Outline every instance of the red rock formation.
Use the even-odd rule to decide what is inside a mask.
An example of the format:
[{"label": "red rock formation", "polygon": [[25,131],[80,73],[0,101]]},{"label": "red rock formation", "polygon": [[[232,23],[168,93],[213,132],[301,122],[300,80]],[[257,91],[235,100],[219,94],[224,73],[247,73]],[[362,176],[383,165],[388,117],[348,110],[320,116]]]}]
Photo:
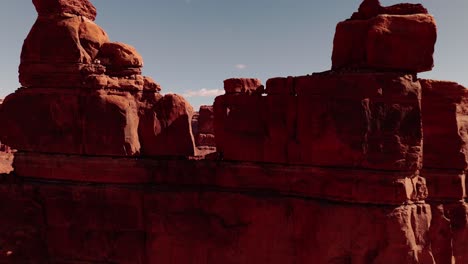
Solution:
[{"label": "red rock formation", "polygon": [[[0,221],[1,246],[0,261],[7,263],[137,263],[345,263],[433,263],[430,253],[430,246],[425,236],[431,219],[430,208],[426,205],[405,205],[395,209],[391,206],[361,206],[289,197],[275,194],[254,196],[246,192],[225,190],[218,192],[171,188],[162,191],[152,188],[103,185],[96,187],[64,183],[60,186],[42,182],[33,184],[27,183],[19,187],[1,184],[0,197],[4,205],[0,209],[4,216]],[[179,162],[176,166],[180,168],[188,168]],[[171,166],[164,173],[178,169]]]},{"label": "red rock formation", "polygon": [[359,7],[358,12],[356,12],[352,15],[351,20],[364,20],[372,18],[382,14],[391,15],[403,15],[424,14],[428,14],[428,10],[420,4],[412,4],[406,3],[398,4],[386,7],[382,7],[379,0],[364,0]]},{"label": "red rock formation", "polygon": [[[226,94],[216,98],[214,106],[217,149],[226,160],[295,164],[332,168],[354,168],[362,172],[360,180],[365,181],[367,189],[352,189],[348,184],[351,179],[342,179],[339,184],[330,189],[319,184],[325,191],[321,197],[339,197],[341,201],[350,199],[356,202],[370,202],[365,196],[375,192],[389,198],[390,192],[370,188],[370,176],[363,172],[370,169],[376,172],[376,178],[386,178],[381,173],[385,171],[394,173],[389,182],[379,182],[379,186],[388,188],[409,181],[414,191],[397,197],[394,202],[414,201],[422,204],[429,194],[424,178],[419,176],[423,157],[422,146],[423,139],[421,103],[422,91],[421,84],[415,73],[432,69],[432,58],[436,36],[436,28],[434,20],[421,5],[402,4],[383,8],[379,2],[366,0],[352,19],[339,24],[335,35],[332,71],[300,77],[274,78],[267,81],[265,97],[258,93],[232,93],[225,83]],[[388,250],[383,250],[371,259],[357,256],[349,257],[336,255],[333,259],[341,263],[434,263],[429,237],[434,236],[436,258],[442,261],[453,254],[447,252],[447,240],[441,239],[436,235],[447,231],[446,212],[433,218],[419,214],[413,218],[425,231],[415,236],[407,232],[412,229],[404,226],[403,222],[393,222],[385,228],[403,231],[397,234],[391,233],[387,238]],[[401,247],[414,243],[429,243],[422,247],[428,251],[412,251]],[[391,201],[379,200],[382,205]],[[329,263],[330,259],[316,262]],[[431,222],[435,225],[429,233]],[[329,180],[337,179],[336,173]],[[429,210],[429,205],[425,206],[423,210]],[[462,227],[458,233],[464,232]]]},{"label": "red rock formation", "polygon": [[467,148],[468,137],[467,130],[467,111],[468,93],[466,88],[454,82],[427,80],[421,80],[423,90],[422,105],[424,137],[424,169],[422,173],[427,178],[430,195],[428,199],[431,202],[434,214],[431,230],[433,243],[435,244],[434,251],[437,263],[452,263],[452,254],[456,263],[466,263],[468,259],[466,244],[468,236],[468,206],[463,202],[466,197],[466,190]]},{"label": "red rock formation", "polygon": [[[278,79],[268,80],[266,90],[273,93],[266,96],[252,95],[224,95],[217,98],[215,102],[216,115],[215,124],[218,150],[223,152],[225,159],[303,164],[319,166],[359,167],[364,168],[392,170],[416,170],[420,168],[421,152],[420,85],[412,76],[395,73],[380,74],[372,73],[344,73],[340,74],[324,73],[286,79]],[[282,96],[279,91],[285,91]]]},{"label": "red rock formation", "polygon": [[[85,17],[95,18],[87,1],[34,1],[40,17],[24,44],[20,69],[20,80],[25,87],[7,97],[0,108],[1,140],[19,149],[14,161],[14,176],[0,176],[0,263],[290,263],[431,264],[468,263],[468,207],[464,201],[466,197],[467,90],[455,83],[417,79],[417,72],[432,69],[432,55],[436,34],[434,20],[421,5],[403,4],[383,8],[377,0],[365,0],[352,18],[338,25],[334,43],[333,70],[305,76],[269,79],[264,87],[258,79],[235,78],[224,81],[226,94],[216,98],[213,107],[201,107],[196,126],[198,144],[216,143],[217,153],[196,158],[191,126],[193,110],[184,98],[177,95],[160,95],[161,88],[152,78],[141,76],[142,58],[132,46],[109,41],[105,32]],[[45,36],[58,38],[62,44],[38,50],[38,45],[50,42]]]},{"label": "red rock formation", "polygon": [[87,0],[32,0],[33,3],[40,17],[41,16],[81,16],[85,17],[90,20],[94,21],[96,17],[96,10],[94,6]]},{"label": "red rock formation", "polygon": [[224,81],[224,88],[227,94],[242,93],[250,94],[251,93],[256,93],[261,94],[263,91],[263,87],[260,80],[251,78],[252,79],[246,78],[231,78],[233,79],[228,79]]},{"label": "red rock formation", "polygon": [[137,74],[141,74],[141,68],[143,65],[143,59],[134,48],[126,44],[122,43],[104,43],[101,47],[97,55],[97,59],[99,60],[102,65],[106,66],[106,73],[111,76],[129,76]]},{"label": "red rock formation", "polygon": [[[9,125],[1,128],[2,140],[19,150],[52,153],[62,153],[92,155],[127,156],[143,155],[184,156],[194,155],[194,142],[190,126],[192,108],[182,97],[174,95],[161,96],[158,92],[162,89],[153,79],[141,75],[143,59],[134,48],[126,44],[110,41],[106,33],[92,21],[96,14],[94,7],[87,1],[61,0],[35,0],[34,3],[39,14],[38,18],[24,43],[19,70],[19,79],[24,88],[7,97],[0,111],[0,119]],[[23,115],[27,111],[33,115]]]},{"label": "red rock formation", "polygon": [[468,165],[468,120],[466,119],[468,102],[468,92],[466,88],[456,83],[452,82],[428,80],[421,80],[424,95],[422,100],[424,133],[424,165],[426,168],[441,169],[453,169],[466,170]]},{"label": "red rock formation", "polygon": [[380,6],[379,2],[374,0],[365,0],[361,6],[358,13],[354,14],[351,20],[342,21],[337,25],[334,43],[332,59],[333,69],[354,68],[369,68],[386,71],[403,71],[413,73],[427,71],[433,69],[433,55],[436,38],[436,25],[433,17],[427,14],[427,10],[419,5],[404,4],[384,8]]},{"label": "red rock formation", "polygon": [[164,97],[154,96],[150,93],[148,97],[143,96],[140,108],[140,123],[138,129],[142,146],[142,154],[146,156],[179,156],[184,155],[189,156],[195,154],[194,145],[194,141],[191,128],[191,119],[193,114],[193,110],[189,103],[182,97],[178,95],[172,94],[165,95]]},{"label": "red rock formation", "polygon": [[196,145],[199,146],[215,147],[216,145],[215,141],[214,128],[214,117],[213,106],[202,105],[199,110],[197,120],[197,131],[198,132],[194,133],[196,140]]}]

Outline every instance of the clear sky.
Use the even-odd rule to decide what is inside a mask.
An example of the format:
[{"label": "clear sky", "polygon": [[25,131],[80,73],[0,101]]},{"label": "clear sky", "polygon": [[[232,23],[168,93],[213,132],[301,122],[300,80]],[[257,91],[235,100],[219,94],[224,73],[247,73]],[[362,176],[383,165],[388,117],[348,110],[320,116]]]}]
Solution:
[{"label": "clear sky", "polygon": [[[350,17],[360,4],[361,0],[130,0],[91,0],[98,10],[96,23],[106,30],[112,41],[119,41],[135,46],[144,58],[144,74],[152,77],[162,85],[163,93],[183,93],[195,108],[202,104],[211,104],[216,93],[222,92],[223,80],[232,77],[250,77],[259,78],[265,83],[269,77],[302,75],[330,69],[333,37],[336,23]],[[407,1],[413,3],[422,2],[436,18],[438,25],[438,38],[436,47],[434,71],[419,75],[426,78],[452,80],[468,87],[468,0],[427,0],[423,1]],[[2,34],[0,54],[0,97],[4,97],[19,87],[17,70],[22,43],[37,16],[31,0],[1,0],[0,5],[0,27]],[[394,0],[380,0],[384,6],[401,2]]]}]

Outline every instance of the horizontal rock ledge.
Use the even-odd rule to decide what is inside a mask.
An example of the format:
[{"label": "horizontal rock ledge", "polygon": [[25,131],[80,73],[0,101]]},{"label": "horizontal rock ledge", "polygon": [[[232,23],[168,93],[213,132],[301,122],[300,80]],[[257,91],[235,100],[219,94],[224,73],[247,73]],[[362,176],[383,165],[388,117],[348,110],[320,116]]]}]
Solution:
[{"label": "horizontal rock ledge", "polygon": [[15,173],[18,177],[92,183],[123,184],[145,184],[184,186],[207,186],[231,190],[242,190],[247,191],[258,190],[302,197],[309,199],[320,199],[334,201],[368,204],[397,205],[405,203],[421,202],[428,196],[424,178],[420,177],[413,172],[399,172],[364,170],[340,168],[329,168],[237,162],[228,162],[208,160],[183,160],[98,157],[20,152],[16,154],[14,162]]}]

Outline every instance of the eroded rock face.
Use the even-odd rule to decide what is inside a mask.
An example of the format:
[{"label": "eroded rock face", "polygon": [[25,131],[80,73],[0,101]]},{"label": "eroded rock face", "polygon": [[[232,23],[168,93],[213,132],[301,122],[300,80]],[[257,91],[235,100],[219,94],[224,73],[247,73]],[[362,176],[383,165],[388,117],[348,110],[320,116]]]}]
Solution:
[{"label": "eroded rock face", "polygon": [[77,154],[82,152],[81,144],[82,140],[82,132],[79,100],[76,92],[71,91],[67,93],[53,93],[49,90],[35,90],[21,89],[5,98],[4,104],[0,108],[0,118],[6,125],[1,127],[2,140],[17,149],[29,151],[60,153],[66,148],[66,152]]},{"label": "eroded rock face", "polygon": [[196,121],[196,126],[197,130],[194,134],[196,141],[196,145],[199,146],[215,147],[216,145],[215,139],[214,120],[214,111],[213,106],[204,105],[200,106],[200,107]]},{"label": "eroded rock face", "polygon": [[102,65],[106,66],[108,75],[115,76],[128,76],[136,74],[141,74],[141,68],[143,65],[143,60],[141,56],[132,46],[122,43],[105,43],[101,47],[97,58]]},{"label": "eroded rock face", "polygon": [[263,87],[260,80],[259,79],[251,78],[232,78],[224,81],[224,88],[227,94],[242,93],[249,94],[254,93],[261,94],[263,91]]},{"label": "eroded rock face", "polygon": [[334,41],[332,64],[332,69],[354,68],[352,69],[367,68],[388,71],[403,71],[413,73],[427,71],[433,69],[433,59],[434,47],[437,37],[435,19],[428,14],[426,9],[419,5],[400,5],[384,8],[376,1],[364,1],[359,12],[354,14],[352,19],[341,22],[337,25]]},{"label": "eroded rock face", "polygon": [[441,169],[458,169],[461,171],[466,169],[468,164],[468,120],[466,116],[468,115],[468,90],[464,87],[454,82],[427,80],[421,80],[423,94],[422,101],[423,116],[424,136],[424,165],[426,168]]},{"label": "eroded rock face", "polygon": [[41,16],[81,16],[85,17],[90,20],[94,21],[96,17],[97,13],[95,8],[90,1],[86,0],[32,0],[33,3],[40,17]]},{"label": "eroded rock face", "polygon": [[157,96],[148,98],[143,97],[140,108],[140,123],[138,128],[140,139],[143,145],[142,152],[144,156],[190,156],[195,154],[194,139],[192,134],[191,121],[193,113],[193,109],[187,101],[181,96],[173,94],[169,94],[161,97]]},{"label": "eroded rock face", "polygon": [[[93,22],[96,15],[95,9],[89,1],[59,0],[34,0],[39,15],[23,45],[19,70],[19,79],[23,87],[13,94],[7,97],[0,110],[0,119],[11,125],[1,128],[2,140],[21,151],[34,151],[48,153],[67,153],[71,154],[117,156],[155,155],[186,156],[194,155],[194,142],[190,127],[190,119],[193,110],[188,102],[180,96],[174,95],[160,96],[161,87],[152,78],[140,75],[144,60],[134,47],[123,43],[111,42],[105,31]],[[147,122],[154,116],[156,121],[152,125]],[[158,140],[147,139],[154,137]],[[28,111],[32,115],[25,115]]]},{"label": "eroded rock face", "polygon": [[138,132],[139,119],[138,114],[137,102],[133,96],[128,92],[114,92],[103,90],[99,90],[94,93],[82,97],[80,103],[85,106],[82,113],[83,125],[83,133],[84,149],[84,154],[98,155],[133,156],[140,153],[140,142]]},{"label": "eroded rock face", "polygon": [[[274,91],[272,95],[262,96],[240,94],[234,95],[227,94],[217,98],[215,102],[215,125],[218,150],[223,152],[226,159],[303,164],[322,166],[356,167],[392,170],[418,170],[421,166],[421,142],[422,138],[420,104],[421,88],[419,82],[410,75],[393,74],[351,73],[336,74],[324,73],[310,76],[294,77],[290,82],[292,87],[280,86],[288,83],[287,79],[277,79],[267,82],[267,92]],[[282,90],[287,91],[295,90],[296,96],[286,91],[283,96],[277,93]],[[280,151],[275,155],[271,152],[275,149]]]},{"label": "eroded rock face", "polygon": [[[19,150],[14,161],[15,179],[0,176],[0,213],[6,217],[0,219],[0,262],[147,263],[339,263],[380,264],[395,263],[424,264],[467,263],[468,211],[466,203],[466,90],[454,83],[418,79],[415,73],[432,69],[432,54],[436,36],[434,20],[421,5],[403,4],[383,8],[377,0],[365,0],[352,18],[337,25],[332,71],[297,77],[279,77],[268,80],[265,88],[257,78],[235,78],[224,81],[226,94],[216,98],[214,107],[201,107],[197,127],[197,145],[209,146],[215,141],[218,152],[202,161],[196,154],[191,127],[193,109],[182,96],[160,94],[161,87],[153,79],[141,75],[143,60],[134,47],[118,42],[111,42],[103,30],[93,23],[93,7],[86,1],[37,1],[38,20],[24,43],[20,68],[20,81],[25,86],[6,98],[0,109],[1,141]],[[40,48],[50,38],[58,39],[50,47]]]},{"label": "eroded rock face", "polygon": [[[58,185],[43,182],[31,184],[27,181],[21,186],[0,185],[0,197],[4,204],[0,209],[2,215],[0,228],[1,242],[0,261],[11,263],[49,262],[65,260],[69,262],[162,263],[307,263],[376,263],[380,264],[397,263],[411,263],[434,264],[427,235],[431,218],[431,208],[426,204],[394,206],[362,206],[288,197],[276,194],[256,195],[241,190],[220,192],[185,189],[170,186],[163,192],[153,188],[138,189],[127,185],[116,186],[104,184],[99,187],[65,183]],[[203,176],[189,171],[179,161],[161,168],[156,175],[179,171],[191,176]],[[240,173],[248,171],[248,166],[244,169]],[[205,177],[186,177],[200,179]]]},{"label": "eroded rock face", "polygon": [[86,74],[86,70],[93,72],[103,72],[106,70],[101,66],[92,64],[101,45],[109,41],[107,34],[98,26],[93,22],[81,17],[75,17],[59,19],[51,19],[39,17],[30,32],[24,43],[21,55],[21,63],[19,69],[19,79],[21,84],[26,87],[44,87],[48,88],[57,87],[82,87]]},{"label": "eroded rock face", "polygon": [[379,0],[364,0],[359,7],[358,12],[356,12],[352,15],[351,20],[364,20],[372,18],[382,14],[393,15],[403,15],[424,14],[428,14],[428,10],[420,4],[412,4],[406,3],[398,4],[386,7],[382,6],[381,5]]},{"label": "eroded rock face", "polygon": [[424,138],[424,168],[422,173],[427,179],[427,183],[430,194],[428,200],[433,206],[433,219],[431,225],[431,241],[436,263],[464,263],[468,261],[466,244],[468,236],[468,206],[463,202],[466,198],[466,181],[467,151],[466,147],[467,135],[467,113],[466,108],[468,95],[465,87],[453,82],[429,80],[420,80],[422,87],[422,110]]}]

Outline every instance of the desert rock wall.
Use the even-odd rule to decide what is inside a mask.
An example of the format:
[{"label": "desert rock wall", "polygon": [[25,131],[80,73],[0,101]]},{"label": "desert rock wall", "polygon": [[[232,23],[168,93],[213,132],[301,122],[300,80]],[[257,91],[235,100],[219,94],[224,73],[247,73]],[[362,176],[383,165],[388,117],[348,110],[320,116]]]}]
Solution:
[{"label": "desert rock wall", "polygon": [[0,263],[259,263],[378,264],[397,263],[420,264],[468,264],[468,208],[466,204],[467,128],[467,89],[453,82],[418,79],[417,73],[432,70],[434,46],[437,36],[435,20],[421,4],[405,4],[383,7],[378,0],[365,0],[351,18],[339,23],[335,35],[331,70],[304,76],[271,78],[264,84],[256,78],[232,78],[224,81],[225,94],[216,98],[213,106],[203,106],[194,121],[192,107],[181,95],[160,94],[161,88],[152,78],[140,75],[144,60],[133,47],[124,43],[112,42],[106,32],[93,22],[98,13],[89,1],[61,0],[33,0],[39,15],[23,45],[19,75],[22,87],[6,98],[0,106],[0,140],[18,151],[13,162],[14,172],[0,177]]},{"label": "desert rock wall", "polygon": [[[387,263],[389,259],[397,263],[405,263],[409,259],[418,263],[433,263],[428,235],[431,221],[431,208],[423,203],[406,204],[396,201],[379,201],[378,193],[389,197],[398,190],[383,190],[376,184],[366,199],[377,204],[333,202],[323,198],[325,193],[335,194],[336,201],[345,200],[342,195],[351,195],[351,189],[347,190],[345,181],[329,182],[328,178],[341,173],[345,179],[347,172],[321,170],[316,168],[303,168],[209,161],[143,160],[42,155],[42,160],[37,155],[23,153],[17,156],[15,162],[29,162],[31,170],[16,172],[29,177],[5,177],[2,182],[0,196],[3,202],[0,210],[6,217],[2,218],[0,231],[5,239],[1,243],[0,259],[12,263],[265,263],[325,263],[357,261],[361,263]],[[370,185],[362,181],[362,189]],[[45,177],[45,171],[55,172]],[[360,177],[360,172],[356,172],[356,179]]]}]

